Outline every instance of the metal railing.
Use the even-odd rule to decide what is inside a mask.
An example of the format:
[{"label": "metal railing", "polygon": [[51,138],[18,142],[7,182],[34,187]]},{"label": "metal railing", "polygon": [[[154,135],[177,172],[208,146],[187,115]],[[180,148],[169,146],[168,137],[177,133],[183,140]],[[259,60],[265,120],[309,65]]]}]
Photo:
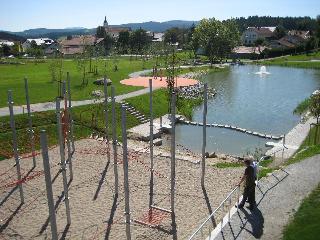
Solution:
[{"label": "metal railing", "polygon": [[[240,186],[236,186],[220,204],[211,214],[199,227],[189,238],[189,240],[202,239],[206,238],[211,239],[212,231],[218,227],[219,224],[220,228],[220,232],[221,232],[224,226],[224,224],[229,222],[231,218],[231,215],[232,207],[234,203],[239,204],[240,200],[241,200],[242,196],[240,196]],[[222,215],[220,223],[218,224],[215,223],[215,217],[222,208],[223,211],[227,205],[228,209],[227,215],[225,215],[225,212],[221,212]],[[257,167],[259,170],[260,164],[261,162],[266,159],[267,156],[262,156],[257,163]],[[258,172],[257,173],[257,185],[260,181]],[[237,198],[236,199],[236,202],[232,202],[233,197]],[[237,207],[235,211],[239,211]]]}]

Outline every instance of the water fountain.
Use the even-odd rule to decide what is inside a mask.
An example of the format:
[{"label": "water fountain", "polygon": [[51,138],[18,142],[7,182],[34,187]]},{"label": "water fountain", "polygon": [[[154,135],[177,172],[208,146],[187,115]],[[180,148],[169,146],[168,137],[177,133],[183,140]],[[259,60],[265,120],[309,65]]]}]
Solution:
[{"label": "water fountain", "polygon": [[266,66],[261,66],[260,69],[260,71],[255,73],[255,74],[262,75],[266,75],[270,74],[270,73],[266,71]]}]

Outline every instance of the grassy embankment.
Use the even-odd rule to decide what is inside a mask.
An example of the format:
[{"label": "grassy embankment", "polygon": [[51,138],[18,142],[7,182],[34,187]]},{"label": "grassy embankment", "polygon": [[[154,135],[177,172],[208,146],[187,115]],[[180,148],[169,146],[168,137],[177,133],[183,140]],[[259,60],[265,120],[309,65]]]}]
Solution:
[{"label": "grassy embankment", "polygon": [[[58,93],[58,85],[56,81],[53,81],[48,67],[53,60],[52,59],[38,61],[32,60],[24,60],[22,65],[0,64],[0,107],[4,107],[7,106],[7,90],[13,90],[13,97],[16,105],[21,105],[25,104],[24,77],[27,77],[29,82],[30,96],[31,103],[46,102],[54,100]],[[92,60],[92,66],[98,66],[98,75],[91,73],[87,73],[88,85],[82,85],[83,72],[78,69],[77,61],[69,59],[63,60],[62,80],[66,79],[66,72],[70,73],[72,97],[73,100],[79,100],[90,99],[92,91],[97,90],[103,90],[103,87],[93,84],[93,81],[101,77],[105,74],[111,79],[116,90],[117,95],[141,89],[141,87],[128,86],[120,84],[120,80],[127,78],[129,73],[142,70],[144,65],[145,68],[153,68],[154,60],[145,61],[145,64],[141,59],[131,61],[127,58],[119,58],[117,63],[118,67],[118,71],[114,71],[114,59],[100,60]],[[87,63],[87,72],[90,66]]]},{"label": "grassy embankment", "polygon": [[[160,89],[153,92],[153,111],[154,117],[159,117],[163,115],[168,113],[168,105],[169,107],[167,89]],[[201,98],[190,100],[185,99],[181,97],[178,97],[177,102],[177,114],[183,115],[191,120],[192,116],[193,109],[201,104],[203,100]],[[134,106],[138,110],[147,116],[149,115],[149,94],[143,95],[128,99],[125,101]],[[182,69],[178,74],[182,74],[192,72],[199,72],[207,69],[209,73],[215,72],[228,71],[228,68],[220,69],[222,68],[198,67],[191,67],[186,69]]]},{"label": "grassy embankment", "polygon": [[304,199],[298,210],[295,214],[293,219],[290,222],[285,228],[284,231],[283,240],[310,240],[319,239],[320,233],[320,184],[308,197]]},{"label": "grassy embankment", "polygon": [[[319,69],[320,69],[320,58],[320,53],[319,51],[313,53],[300,55],[288,56],[273,59],[262,61],[258,61],[254,63],[256,63],[264,65],[276,65],[288,67],[304,68]],[[312,60],[316,60],[317,61],[312,61]]]},{"label": "grassy embankment", "polygon": [[[103,134],[105,130],[104,107],[100,104],[95,105],[90,105],[73,108],[73,114],[75,122],[74,127],[74,133],[75,139],[80,139],[88,137],[93,132],[101,133]],[[45,130],[47,131],[49,146],[57,144],[58,142],[56,119],[56,115],[54,111],[49,111],[45,112],[34,113],[32,118],[34,128],[36,149],[40,149],[39,135],[41,130]],[[1,145],[0,154],[0,160],[11,157],[13,156],[12,147],[12,133],[11,131],[9,117],[0,117],[0,147]],[[28,132],[28,123],[27,114],[16,115],[15,120],[17,132],[19,153],[22,154],[31,152],[31,147]],[[118,138],[121,140],[121,120],[120,105],[116,104],[116,120],[117,126],[116,126]],[[138,120],[131,115],[127,113],[127,128],[131,128],[139,123]],[[109,124],[111,124],[111,107],[108,108],[109,116]],[[109,129],[109,136],[111,136],[111,129]]]}]

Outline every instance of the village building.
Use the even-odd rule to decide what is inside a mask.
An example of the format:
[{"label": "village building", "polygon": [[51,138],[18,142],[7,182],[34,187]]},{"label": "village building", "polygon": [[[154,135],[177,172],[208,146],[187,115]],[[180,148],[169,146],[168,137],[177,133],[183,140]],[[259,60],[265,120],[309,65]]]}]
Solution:
[{"label": "village building", "polygon": [[277,27],[248,27],[243,33],[241,39],[243,44],[246,45],[250,45],[254,44],[257,39],[269,40],[273,38],[274,36],[274,32],[276,28]]},{"label": "village building", "polygon": [[38,38],[34,39],[27,39],[22,45],[23,52],[25,52],[32,47],[31,46],[32,41],[34,41],[35,42],[37,46],[48,46],[54,43],[54,40],[53,40],[49,38]]},{"label": "village building", "polygon": [[253,47],[244,46],[240,46],[235,48],[234,48],[230,56],[230,58],[235,59],[247,59],[256,58],[267,48],[263,46]]},{"label": "village building", "polygon": [[60,47],[58,43],[54,42],[56,43],[53,43],[45,48],[44,50],[44,54],[47,55],[51,55],[56,53],[59,52],[59,47]]},{"label": "village building", "polygon": [[70,39],[66,39],[61,41],[60,44],[60,52],[65,55],[69,55],[82,54],[87,46],[96,46],[103,43],[104,38],[97,38],[96,36],[92,35],[84,35],[82,36],[75,36]]},{"label": "village building", "polygon": [[0,46],[4,46],[5,45],[11,47],[15,45],[16,44],[12,41],[6,40],[1,40],[0,38]]},{"label": "village building", "polygon": [[109,26],[108,21],[107,23],[106,15],[103,23],[103,26],[107,34],[116,39],[119,37],[120,32],[131,31],[131,28],[123,27],[115,27]]}]

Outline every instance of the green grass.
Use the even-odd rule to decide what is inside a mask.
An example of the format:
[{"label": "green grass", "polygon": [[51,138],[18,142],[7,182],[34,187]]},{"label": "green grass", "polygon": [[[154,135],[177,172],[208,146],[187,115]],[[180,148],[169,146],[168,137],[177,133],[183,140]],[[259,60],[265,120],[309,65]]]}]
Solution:
[{"label": "green grass", "polygon": [[[301,145],[297,151],[297,153],[292,157],[286,161],[286,165],[292,164],[298,162],[299,162],[307,158],[311,157],[315,155],[320,154],[320,149],[319,140],[315,141],[316,128],[314,127],[313,127],[306,138]],[[320,131],[320,127],[318,133],[318,137],[319,139]]]},{"label": "green grass", "polygon": [[[24,77],[28,77],[29,83],[30,99],[31,103],[45,102],[54,100],[58,93],[58,86],[57,82],[52,82],[49,70],[49,65],[52,59],[37,61],[31,60],[25,61],[24,59],[25,65],[20,65],[0,64],[0,107],[7,106],[7,90],[13,90],[13,97],[16,105],[21,105],[25,104]],[[66,79],[66,73],[70,72],[72,100],[80,100],[92,98],[90,93],[94,90],[103,90],[103,87],[93,84],[93,81],[102,77],[106,73],[107,77],[111,79],[116,89],[116,95],[121,94],[141,89],[141,87],[128,86],[120,84],[120,80],[127,78],[130,73],[144,69],[141,59],[131,61],[127,58],[120,58],[118,62],[118,72],[113,70],[114,63],[112,59],[102,60],[93,60],[92,65],[98,66],[98,75],[94,75],[93,73],[87,73],[88,82],[88,86],[82,86],[82,78],[83,74],[78,70],[76,61],[71,59],[67,59],[63,61],[63,75],[62,80]],[[145,68],[152,68],[154,61],[150,60],[145,62]],[[86,69],[89,69],[88,64]]]},{"label": "green grass", "polygon": [[[100,104],[95,105],[90,105],[73,108],[74,128],[74,135],[76,140],[88,137],[92,132],[104,134],[105,128],[104,106]],[[35,140],[36,150],[40,149],[39,135],[41,130],[45,130],[47,132],[49,147],[58,143],[57,133],[56,116],[54,111],[44,112],[34,113],[32,117],[35,135]],[[2,160],[13,156],[12,147],[12,134],[9,123],[9,117],[0,117],[0,143],[1,147],[0,154],[0,160]],[[31,152],[31,147],[27,130],[28,123],[27,114],[22,115],[16,115],[15,120],[17,132],[19,153],[22,154]],[[121,114],[120,105],[116,104],[116,124],[117,138],[121,141],[122,132],[121,129]],[[131,115],[127,113],[127,129],[137,125],[139,121]],[[111,106],[108,107],[109,119],[109,126],[111,126]],[[110,137],[113,129],[109,128],[109,135]]]},{"label": "green grass", "polygon": [[319,239],[320,233],[320,184],[307,198],[306,197],[303,201],[297,212],[295,213],[294,218],[290,222],[285,228],[283,234],[283,240],[312,240]]},{"label": "green grass", "polygon": [[268,158],[270,159],[266,159],[260,162],[259,165],[259,166],[263,167],[267,167],[273,162],[273,158]]},{"label": "green grass", "polygon": [[[169,109],[168,94],[166,89],[160,89],[153,92],[153,114],[155,118],[159,117],[168,113]],[[190,119],[192,118],[192,112],[194,107],[198,106],[202,103],[202,99],[198,98],[198,99],[189,100],[178,97],[177,102],[177,113],[185,116]],[[145,115],[149,117],[149,94],[145,94],[143,95],[127,99],[125,100],[139,111]]]},{"label": "green grass", "polygon": [[318,52],[320,51],[316,52],[305,54],[296,55],[284,57],[282,57],[288,61],[303,61],[316,60],[320,60],[320,52]]},{"label": "green grass", "polygon": [[307,111],[309,108],[311,100],[310,98],[307,98],[300,103],[298,105],[294,110],[293,113],[296,114],[300,115]]},{"label": "green grass", "polygon": [[233,162],[223,162],[219,163],[212,165],[218,168],[232,168],[241,167],[245,166],[241,163]]},{"label": "green grass", "polygon": [[265,177],[270,173],[271,173],[276,169],[270,168],[265,168],[267,167],[263,168],[260,168],[259,173],[259,179],[263,177]]},{"label": "green grass", "polygon": [[[264,61],[260,62],[258,62],[259,64],[270,65],[276,65],[288,67],[304,68],[319,69],[320,69],[320,62],[309,62],[307,61],[314,60],[320,60],[320,52],[316,52],[314,53],[306,54],[290,56],[282,57]],[[296,61],[302,61],[300,62],[294,62]]]}]

